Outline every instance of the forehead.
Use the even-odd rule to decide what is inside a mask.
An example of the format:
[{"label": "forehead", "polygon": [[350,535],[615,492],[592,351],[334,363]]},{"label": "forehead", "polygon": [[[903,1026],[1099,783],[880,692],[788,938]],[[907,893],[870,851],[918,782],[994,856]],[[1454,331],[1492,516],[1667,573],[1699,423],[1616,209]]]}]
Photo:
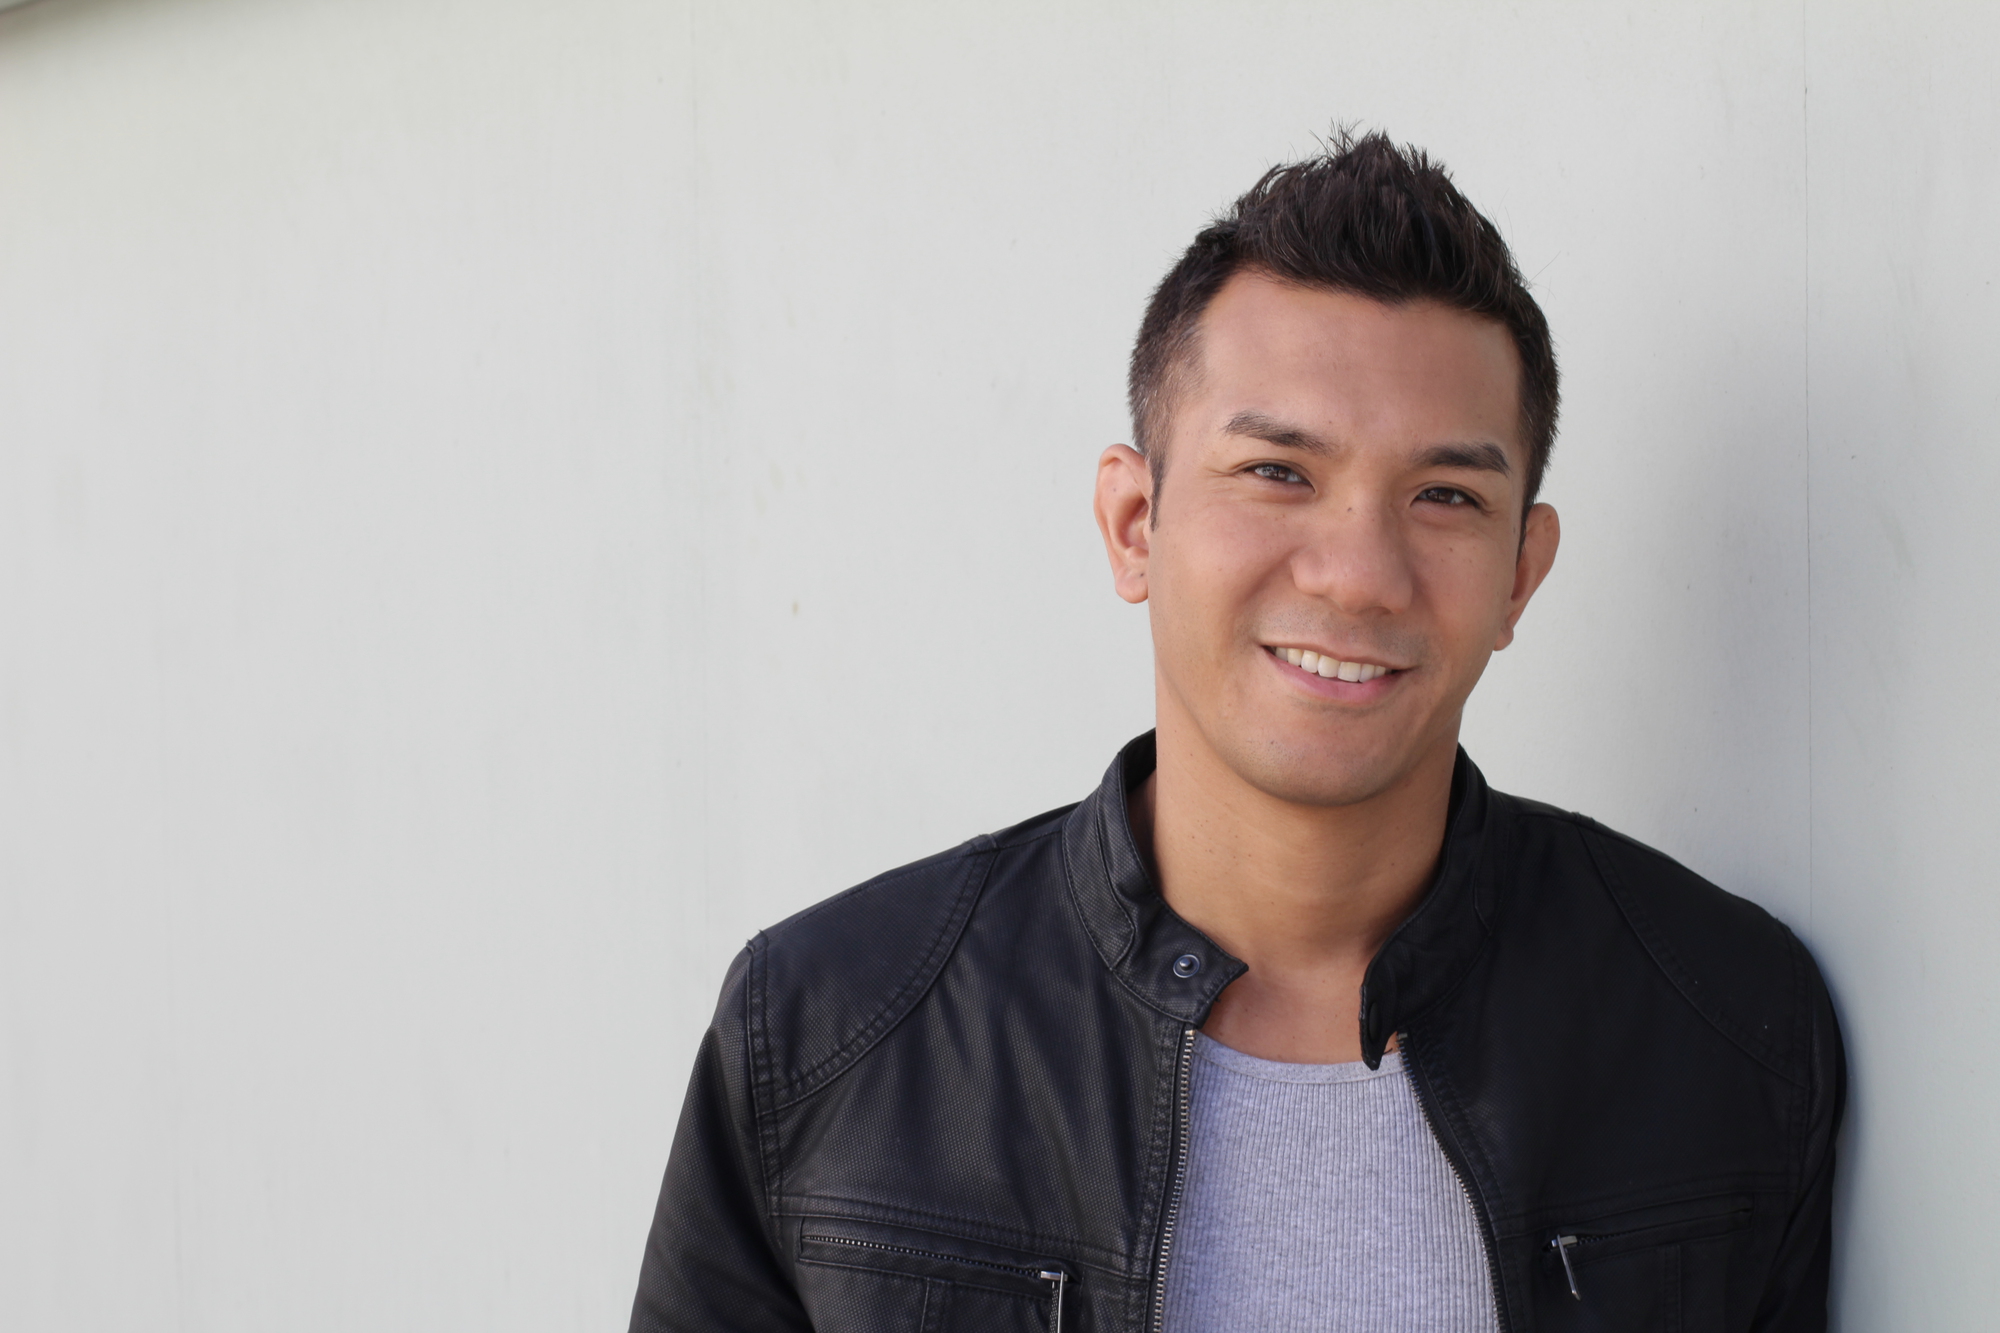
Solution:
[{"label": "forehead", "polygon": [[1391,305],[1357,294],[1299,287],[1253,271],[1233,275],[1204,312],[1196,353],[1198,365],[1177,426],[1212,435],[1240,411],[1257,411],[1313,427],[1354,444],[1376,439],[1418,444],[1474,438],[1493,439],[1525,461],[1520,415],[1520,360],[1504,324],[1431,302]]}]

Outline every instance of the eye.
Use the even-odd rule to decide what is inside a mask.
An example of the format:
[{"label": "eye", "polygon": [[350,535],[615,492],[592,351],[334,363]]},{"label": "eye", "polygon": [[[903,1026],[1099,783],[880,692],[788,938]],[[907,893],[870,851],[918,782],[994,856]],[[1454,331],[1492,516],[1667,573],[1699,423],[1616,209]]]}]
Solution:
[{"label": "eye", "polygon": [[1254,465],[1246,471],[1263,479],[1286,484],[1306,484],[1305,479],[1293,469],[1283,464],[1268,462]]},{"label": "eye", "polygon": [[1416,497],[1418,501],[1456,507],[1478,507],[1478,502],[1469,494],[1454,487],[1444,486],[1432,486],[1420,491]]}]

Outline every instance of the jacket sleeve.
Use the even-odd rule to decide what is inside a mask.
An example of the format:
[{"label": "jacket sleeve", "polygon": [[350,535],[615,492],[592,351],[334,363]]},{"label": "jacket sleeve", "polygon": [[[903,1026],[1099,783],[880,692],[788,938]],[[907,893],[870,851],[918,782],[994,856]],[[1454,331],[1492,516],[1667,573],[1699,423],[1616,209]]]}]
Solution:
[{"label": "jacket sleeve", "polygon": [[1791,941],[1802,956],[1811,987],[1809,1054],[1810,1076],[1804,1130],[1800,1188],[1752,1329],[1759,1333],[1824,1333],[1828,1326],[1828,1290],[1833,1239],[1832,1214],[1836,1141],[1844,1110],[1846,1079],[1844,1051],[1833,1005],[1817,969],[1801,943]]},{"label": "jacket sleeve", "polygon": [[803,1333],[811,1326],[774,1251],[749,1072],[749,977],[754,961],[754,943],[731,964],[713,1022],[702,1041],[678,1126],[643,1261],[630,1327],[632,1333]]}]

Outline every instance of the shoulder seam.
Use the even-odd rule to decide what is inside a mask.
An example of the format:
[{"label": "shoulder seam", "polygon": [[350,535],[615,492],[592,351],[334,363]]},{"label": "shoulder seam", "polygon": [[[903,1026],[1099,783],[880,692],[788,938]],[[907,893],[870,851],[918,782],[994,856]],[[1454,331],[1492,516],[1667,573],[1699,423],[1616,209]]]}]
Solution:
[{"label": "shoulder seam", "polygon": [[990,836],[982,834],[955,846],[892,869],[835,893],[798,911],[777,925],[759,933],[758,939],[766,938],[770,929],[781,929],[807,920],[864,891],[893,882],[923,867],[966,859],[992,849]]},{"label": "shoulder seam", "polygon": [[[1781,1067],[1779,1059],[1726,1015],[1715,1009],[1697,995],[1684,964],[1640,909],[1619,872],[1597,845],[1593,835],[1601,831],[1597,825],[1578,822],[1576,826],[1589,854],[1620,912],[1656,965],[1686,1001],[1713,1028],[1769,1072],[1795,1086],[1801,1084],[1801,1076]],[[1635,842],[1630,845],[1671,861],[1662,854]]]},{"label": "shoulder seam", "polygon": [[901,1021],[929,989],[955,948],[992,868],[995,851],[990,848],[975,848],[966,859],[978,858],[978,867],[966,866],[958,899],[928,949],[876,1015],[857,1033],[802,1074],[782,1094],[776,1087],[773,1072],[771,1110],[775,1113],[803,1101],[861,1058],[887,1031]]},{"label": "shoulder seam", "polygon": [[1036,841],[1056,836],[1061,832],[1062,824],[1060,820],[1052,820],[1048,825],[1036,831],[1007,837],[1003,840],[999,835],[981,835],[981,840],[985,841],[995,850],[1010,849],[1027,845]]},{"label": "shoulder seam", "polygon": [[[1514,803],[1514,817],[1518,819],[1543,819],[1581,827],[1588,818],[1578,813],[1536,803],[1530,803],[1518,798],[1510,798]],[[1622,838],[1615,830],[1603,830]]]}]

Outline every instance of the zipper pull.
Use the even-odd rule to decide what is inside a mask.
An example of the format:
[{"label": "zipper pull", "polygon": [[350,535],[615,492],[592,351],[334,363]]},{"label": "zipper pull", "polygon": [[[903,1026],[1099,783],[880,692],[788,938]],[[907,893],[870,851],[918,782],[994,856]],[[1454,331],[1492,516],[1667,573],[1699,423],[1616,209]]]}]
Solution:
[{"label": "zipper pull", "polygon": [[1050,1324],[1050,1333],[1061,1333],[1064,1293],[1068,1276],[1065,1270],[1052,1268],[1039,1271],[1038,1278],[1052,1284],[1052,1314]]},{"label": "zipper pull", "polygon": [[1570,1248],[1578,1243],[1578,1237],[1573,1234],[1557,1235],[1550,1243],[1551,1248],[1555,1249],[1561,1259],[1567,1282],[1569,1291],[1573,1298],[1580,1302],[1582,1298],[1576,1280],[1569,1253]]}]

